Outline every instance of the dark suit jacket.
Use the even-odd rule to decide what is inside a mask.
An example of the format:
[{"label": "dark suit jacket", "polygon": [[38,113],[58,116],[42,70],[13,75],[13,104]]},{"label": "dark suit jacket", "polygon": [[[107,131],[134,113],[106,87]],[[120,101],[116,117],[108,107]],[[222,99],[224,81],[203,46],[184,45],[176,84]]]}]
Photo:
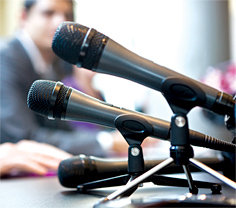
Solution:
[{"label": "dark suit jacket", "polygon": [[[28,139],[51,144],[74,154],[79,154],[81,153],[90,155],[103,156],[102,149],[96,140],[96,136],[97,132],[93,132],[83,129],[75,130],[70,127],[67,122],[59,121],[53,121],[36,114],[27,107],[27,95],[30,87],[34,80],[43,79],[34,70],[31,62],[21,43],[15,38],[1,47],[0,52],[0,85],[1,91],[0,98],[1,106],[0,110],[1,124],[0,122],[1,130],[1,136],[0,134],[1,143],[6,142],[16,142],[23,139]],[[71,66],[60,60],[56,63],[55,63],[53,68],[56,72],[55,81],[61,80],[66,75],[71,73]]]}]

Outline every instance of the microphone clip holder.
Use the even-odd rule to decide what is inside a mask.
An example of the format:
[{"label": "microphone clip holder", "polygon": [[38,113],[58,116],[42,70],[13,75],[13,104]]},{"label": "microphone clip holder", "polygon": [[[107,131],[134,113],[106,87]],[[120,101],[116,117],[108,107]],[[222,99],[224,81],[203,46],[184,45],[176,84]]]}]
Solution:
[{"label": "microphone clip holder", "polygon": [[[82,184],[77,187],[79,191],[84,191],[90,189],[120,185],[125,185],[129,181],[131,181],[143,173],[145,169],[144,166],[144,162],[143,153],[141,145],[144,139],[149,135],[152,130],[152,126],[148,122],[142,118],[132,115],[121,115],[116,118],[115,123],[116,128],[118,129],[126,141],[129,145],[128,152],[128,165],[127,170],[128,174],[123,175],[106,179],[94,181]],[[130,195],[139,187],[137,186],[131,190],[128,195]]]},{"label": "microphone clip holder", "polygon": [[[236,125],[236,105],[235,103],[234,106],[230,115],[225,115],[225,125],[227,129],[233,133],[234,137],[233,139],[235,140],[236,136],[235,137]],[[236,96],[236,95],[234,95],[233,99],[236,104]]]}]

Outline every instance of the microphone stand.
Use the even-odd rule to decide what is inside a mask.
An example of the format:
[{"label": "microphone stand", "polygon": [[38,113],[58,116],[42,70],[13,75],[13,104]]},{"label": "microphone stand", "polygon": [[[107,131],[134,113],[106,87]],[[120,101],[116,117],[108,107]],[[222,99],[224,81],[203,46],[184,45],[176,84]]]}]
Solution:
[{"label": "microphone stand", "polygon": [[[235,183],[207,166],[191,158],[193,157],[193,150],[189,142],[189,133],[187,116],[183,113],[175,113],[171,120],[171,132],[170,136],[171,140],[170,155],[171,157],[161,163],[148,171],[144,173],[144,162],[141,144],[145,138],[149,135],[151,128],[144,120],[140,120],[132,115],[122,115],[117,118],[116,122],[116,126],[126,140],[129,145],[128,154],[128,174],[85,183],[77,186],[78,190],[82,192],[85,191],[97,188],[125,185],[122,188],[111,194],[101,201],[102,202],[120,197],[129,196],[137,189],[139,185],[145,182],[152,182],[157,185],[162,185],[184,187],[189,187],[189,191],[193,194],[198,194],[198,188],[210,188],[213,194],[219,194],[221,190],[221,185],[213,183],[198,181],[193,180],[188,166],[190,163],[202,170],[207,172],[226,183],[230,186],[236,189]],[[169,165],[174,162],[177,165],[181,165],[188,180],[156,175],[156,172]]]},{"label": "microphone stand", "polygon": [[[104,203],[111,200],[129,195],[138,187],[138,185],[144,182],[152,182],[157,185],[165,185],[185,187],[189,186],[189,191],[193,194],[198,194],[198,188],[211,188],[213,194],[219,194],[221,190],[221,185],[213,183],[198,181],[194,181],[189,170],[188,166],[190,163],[202,170],[203,170],[214,176],[228,185],[235,189],[236,189],[236,183],[227,178],[221,174],[215,171],[207,166],[196,160],[192,159],[193,155],[193,150],[188,141],[188,132],[189,134],[187,118],[184,114],[175,114],[171,120],[171,138],[170,157],[143,174],[128,182],[127,184],[111,194],[99,201],[99,204]],[[156,172],[168,166],[173,162],[177,165],[181,165],[183,167],[187,180],[183,179],[173,178],[171,181],[169,177],[163,177],[156,175]]]},{"label": "microphone stand", "polygon": [[[138,119],[132,116],[128,115],[121,115],[115,121],[117,129],[118,129],[129,145],[128,152],[128,174],[126,174],[115,177],[84,183],[77,186],[77,189],[82,192],[90,189],[106,187],[117,186],[124,185],[136,178],[144,172],[144,162],[143,153],[142,149],[141,144],[146,137],[147,137],[148,133],[151,129],[150,130],[150,126],[147,122],[143,121],[138,121]],[[127,195],[130,195],[136,190],[138,186],[131,189]],[[133,126],[138,125],[136,124],[140,125],[140,129]],[[130,123],[134,121],[136,123]]]},{"label": "microphone stand", "polygon": [[[163,82],[162,91],[174,114],[171,119],[171,125],[170,138],[171,142],[170,153],[170,157],[146,172],[142,174],[143,170],[143,158],[141,144],[144,139],[148,136],[148,132],[150,132],[149,126],[142,121],[135,123],[131,115],[124,115],[119,117],[116,126],[124,137],[130,146],[129,148],[128,163],[128,175],[121,176],[121,178],[130,178],[129,182],[116,191],[99,201],[96,205],[118,198],[131,195],[137,188],[141,184],[145,182],[152,182],[158,185],[175,185],[184,187],[188,186],[191,193],[196,195],[198,192],[198,188],[211,188],[213,194],[219,194],[221,190],[221,185],[217,184],[193,180],[188,166],[191,164],[215,177],[235,190],[236,190],[236,183],[202,163],[194,159],[193,160],[194,153],[189,141],[189,132],[187,114],[192,108],[199,105],[203,101],[205,96],[197,86],[193,85],[183,85],[184,80],[179,81],[179,79],[172,78]],[[188,180],[173,178],[171,178],[159,176],[155,173],[171,164],[172,163],[182,166],[187,179]],[[108,179],[106,185],[111,186],[115,184],[110,183],[116,181],[118,177]],[[100,182],[104,185],[104,180],[92,182],[92,187],[98,187]],[[91,187],[91,183],[81,185],[84,189]],[[189,90],[186,86],[190,86],[192,87],[190,91]],[[124,125],[125,121],[127,125]]]},{"label": "microphone stand", "polygon": [[[107,187],[124,185],[129,183],[139,176],[144,173],[145,168],[144,167],[143,151],[142,150],[141,144],[145,138],[149,135],[149,133],[152,129],[148,122],[132,115],[121,115],[116,119],[115,124],[117,128],[125,139],[129,145],[128,152],[128,174],[118,176],[94,181],[81,184],[77,186],[78,191],[82,192],[93,189],[98,188],[102,188]],[[162,185],[184,187],[189,187],[189,182],[184,179],[173,178],[164,176],[160,176],[155,174],[156,175],[151,176],[142,182],[152,182],[157,185]],[[219,193],[222,187],[218,184],[198,181],[194,181],[198,186],[204,188],[211,188],[213,193]],[[121,196],[129,196],[138,188],[139,184],[126,191],[127,192]],[[186,153],[183,151],[182,159],[186,157]],[[188,174],[188,177],[192,184],[191,174]],[[186,166],[187,171],[190,172]]]}]

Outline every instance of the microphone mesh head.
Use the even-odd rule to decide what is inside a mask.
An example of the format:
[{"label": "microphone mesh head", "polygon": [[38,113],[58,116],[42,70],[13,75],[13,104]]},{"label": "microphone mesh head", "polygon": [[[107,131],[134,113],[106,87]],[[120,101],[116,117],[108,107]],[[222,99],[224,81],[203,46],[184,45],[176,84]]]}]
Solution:
[{"label": "microphone mesh head", "polygon": [[52,44],[52,48],[56,55],[57,55],[64,60],[72,64],[88,69],[92,69],[96,68],[100,59],[103,50],[109,38],[103,34],[93,29],[90,29],[82,25],[76,23],[70,22],[64,22],[58,27],[54,36]]},{"label": "microphone mesh head", "polygon": [[57,29],[54,36],[52,44],[52,48],[56,55],[57,55],[64,60],[72,64],[77,64],[79,59],[80,50],[86,35],[89,29],[89,28],[86,27],[82,25],[71,22],[63,22]]},{"label": "microphone mesh head", "polygon": [[47,116],[49,115],[50,107],[50,99],[56,84],[57,83],[53,81],[41,80],[37,80],[32,84],[30,89],[28,93],[27,102],[28,107],[32,110],[42,115]]}]

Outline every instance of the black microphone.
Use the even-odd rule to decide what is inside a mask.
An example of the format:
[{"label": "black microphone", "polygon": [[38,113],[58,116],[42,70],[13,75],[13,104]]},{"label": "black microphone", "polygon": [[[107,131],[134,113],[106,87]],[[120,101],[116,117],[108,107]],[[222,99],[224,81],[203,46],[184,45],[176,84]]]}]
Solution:
[{"label": "black microphone", "polygon": [[[170,124],[169,122],[152,117],[145,114],[117,107],[89,96],[70,87],[65,86],[62,82],[58,82],[43,80],[36,80],[32,85],[28,93],[27,102],[29,108],[38,113],[51,119],[55,119],[56,118],[64,120],[70,120],[88,122],[114,128],[122,127],[121,128],[126,130],[131,135],[133,133],[141,133],[145,132],[145,136],[150,136],[165,140],[170,140],[169,133],[170,135]],[[190,144],[197,146],[210,148],[216,150],[234,152],[236,145],[231,143],[214,138],[189,129],[189,140]]]},{"label": "black microphone", "polygon": [[169,103],[173,111],[177,110],[186,113],[194,107],[196,106],[200,106],[222,115],[227,115],[233,118],[235,124],[234,111],[235,101],[231,95],[219,91],[213,88],[155,63],[137,55],[122,46],[103,34],[95,30],[73,22],[63,22],[58,28],[53,38],[52,47],[53,51],[61,58],[70,63],[87,69],[128,79],[156,90],[161,91]]},{"label": "black microphone", "polygon": [[[78,155],[62,161],[60,162],[58,170],[58,178],[62,186],[70,188],[75,188],[79,185],[89,182],[118,176],[128,174],[127,168],[128,166],[128,159],[116,158],[110,158],[112,159],[95,157],[94,156]],[[223,161],[218,158],[199,158],[200,161],[203,162],[215,170],[222,170],[223,166],[222,165]],[[172,164],[171,165],[159,171],[158,174],[183,173],[182,167]],[[146,171],[159,164],[164,160],[147,159],[145,162],[145,171]],[[200,171],[192,166],[191,166],[191,171]]]}]

